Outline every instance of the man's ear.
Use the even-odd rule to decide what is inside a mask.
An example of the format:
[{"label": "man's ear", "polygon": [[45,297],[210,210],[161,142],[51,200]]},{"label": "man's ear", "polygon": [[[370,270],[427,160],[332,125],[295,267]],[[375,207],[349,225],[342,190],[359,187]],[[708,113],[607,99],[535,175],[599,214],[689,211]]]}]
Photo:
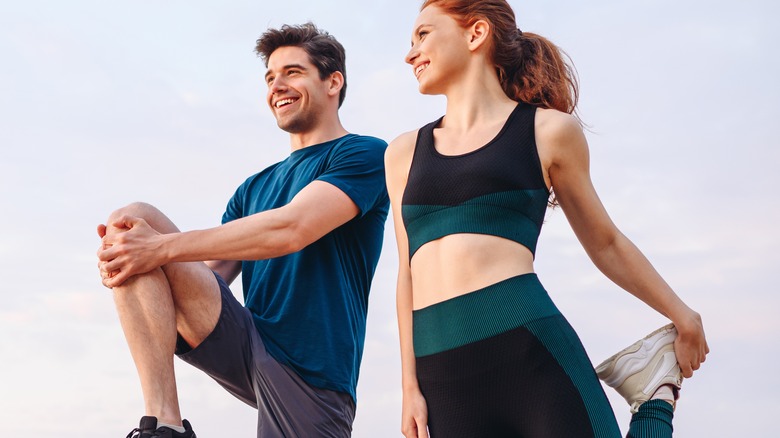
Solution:
[{"label": "man's ear", "polygon": [[340,70],[332,73],[328,79],[329,84],[328,95],[331,96],[338,96],[344,84],[344,77]]},{"label": "man's ear", "polygon": [[491,26],[486,20],[480,19],[473,23],[468,29],[469,45],[469,50],[475,51],[484,46],[486,42],[487,42],[491,32]]}]

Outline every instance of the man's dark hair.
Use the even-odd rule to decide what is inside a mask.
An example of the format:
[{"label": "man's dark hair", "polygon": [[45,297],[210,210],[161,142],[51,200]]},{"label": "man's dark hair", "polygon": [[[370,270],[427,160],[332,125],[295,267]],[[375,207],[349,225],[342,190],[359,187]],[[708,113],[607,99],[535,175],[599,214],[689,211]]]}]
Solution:
[{"label": "man's dark hair", "polygon": [[291,46],[302,48],[308,55],[311,63],[315,65],[319,72],[320,79],[324,80],[336,71],[341,72],[344,78],[344,82],[339,95],[339,108],[344,101],[347,85],[345,63],[345,51],[342,45],[329,33],[316,27],[313,23],[309,22],[301,25],[284,25],[279,29],[270,29],[263,33],[257,41],[255,51],[263,60],[267,68],[269,58],[274,51],[281,47]]}]

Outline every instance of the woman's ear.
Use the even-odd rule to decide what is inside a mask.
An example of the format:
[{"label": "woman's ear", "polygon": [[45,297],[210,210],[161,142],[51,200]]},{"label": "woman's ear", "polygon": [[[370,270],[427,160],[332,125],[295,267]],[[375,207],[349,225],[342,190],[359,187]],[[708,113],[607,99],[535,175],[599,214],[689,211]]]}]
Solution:
[{"label": "woman's ear", "polygon": [[469,49],[473,51],[477,50],[485,44],[489,37],[491,30],[490,24],[485,19],[480,19],[473,23],[468,30],[469,42]]}]

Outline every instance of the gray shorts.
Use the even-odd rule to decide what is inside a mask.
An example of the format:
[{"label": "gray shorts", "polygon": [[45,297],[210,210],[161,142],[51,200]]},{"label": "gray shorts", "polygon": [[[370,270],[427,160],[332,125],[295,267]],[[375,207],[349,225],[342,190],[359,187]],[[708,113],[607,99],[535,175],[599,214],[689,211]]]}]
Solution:
[{"label": "gray shorts", "polygon": [[355,413],[355,405],[349,394],[313,387],[288,367],[279,363],[267,353],[263,342],[253,322],[251,313],[236,300],[226,283],[217,275],[222,297],[222,308],[215,330],[194,350],[179,337],[176,354],[183,360],[208,374],[233,395],[258,410],[257,437],[350,437]]}]

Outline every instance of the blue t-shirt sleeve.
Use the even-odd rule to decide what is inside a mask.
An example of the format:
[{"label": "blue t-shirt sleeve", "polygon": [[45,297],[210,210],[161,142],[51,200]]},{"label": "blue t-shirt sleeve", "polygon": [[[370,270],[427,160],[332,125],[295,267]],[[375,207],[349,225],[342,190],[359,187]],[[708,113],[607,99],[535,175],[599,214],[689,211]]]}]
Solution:
[{"label": "blue t-shirt sleeve", "polygon": [[229,200],[222,218],[222,224],[224,224],[237,219],[243,217],[244,194],[248,180],[239,186],[233,196]]},{"label": "blue t-shirt sleeve", "polygon": [[377,138],[364,136],[353,136],[335,147],[327,168],[316,180],[327,182],[337,187],[350,197],[360,210],[360,216],[364,215],[381,202],[387,199],[384,168],[384,153],[388,143]]}]

